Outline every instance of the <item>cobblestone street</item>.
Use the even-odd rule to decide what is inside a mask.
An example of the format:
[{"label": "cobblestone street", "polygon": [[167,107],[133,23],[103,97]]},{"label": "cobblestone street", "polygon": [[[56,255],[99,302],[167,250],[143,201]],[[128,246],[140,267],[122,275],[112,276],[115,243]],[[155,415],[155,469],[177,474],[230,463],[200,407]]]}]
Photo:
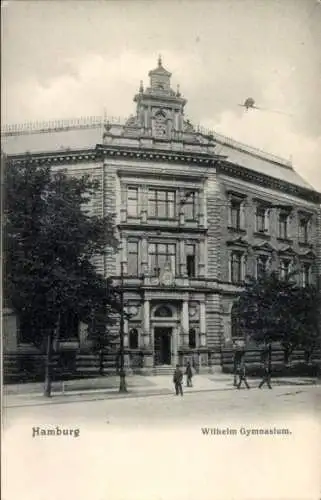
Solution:
[{"label": "cobblestone street", "polygon": [[[273,390],[253,388],[249,390],[186,393],[183,398],[172,395],[92,401],[81,401],[63,404],[8,408],[5,415],[5,438],[8,493],[3,497],[8,499],[23,498],[27,500],[56,500],[64,498],[83,500],[142,500],[183,500],[195,498],[214,500],[285,499],[289,500],[318,499],[318,489],[320,485],[320,452],[321,432],[320,425],[321,395],[320,386],[275,386]],[[79,429],[79,437],[59,435],[40,436],[41,429],[58,429]],[[289,434],[251,435],[252,429],[288,429]],[[293,477],[289,483],[289,471],[293,471]],[[204,432],[206,428],[211,430],[207,436]],[[19,482],[15,479],[19,469]]]}]

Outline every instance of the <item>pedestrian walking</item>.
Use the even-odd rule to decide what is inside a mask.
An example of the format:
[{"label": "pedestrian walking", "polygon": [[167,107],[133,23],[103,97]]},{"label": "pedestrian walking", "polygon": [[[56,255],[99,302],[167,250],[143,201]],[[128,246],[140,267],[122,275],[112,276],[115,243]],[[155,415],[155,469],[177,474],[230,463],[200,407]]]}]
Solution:
[{"label": "pedestrian walking", "polygon": [[262,379],[258,387],[261,388],[266,383],[269,389],[272,389],[271,382],[271,377],[270,356],[270,352],[269,348],[265,348],[262,354],[262,356],[263,374]]},{"label": "pedestrian walking", "polygon": [[238,380],[237,389],[241,389],[240,388],[243,381],[248,390],[250,387],[247,381],[246,376],[246,369],[245,356],[243,356],[240,361],[240,363],[238,367],[238,375],[239,379]]},{"label": "pedestrian walking", "polygon": [[183,390],[182,386],[183,378],[183,373],[181,370],[179,365],[177,363],[174,373],[173,377],[173,381],[175,388],[176,395],[179,395],[183,396]]},{"label": "pedestrian walking", "polygon": [[186,370],[185,375],[186,373],[186,383],[187,387],[192,387],[192,381],[193,373],[192,368],[190,362],[187,362]]},{"label": "pedestrian walking", "polygon": [[237,386],[238,370],[239,365],[241,361],[242,355],[243,357],[245,352],[244,348],[244,344],[238,343],[234,340],[233,341],[233,372],[234,380],[233,384],[235,387]]}]

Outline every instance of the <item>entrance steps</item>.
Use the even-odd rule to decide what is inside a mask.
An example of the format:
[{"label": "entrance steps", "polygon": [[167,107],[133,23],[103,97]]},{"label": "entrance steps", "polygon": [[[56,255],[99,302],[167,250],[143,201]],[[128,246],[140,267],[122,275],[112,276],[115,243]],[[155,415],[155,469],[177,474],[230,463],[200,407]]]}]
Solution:
[{"label": "entrance steps", "polygon": [[153,367],[151,371],[152,375],[169,375],[173,374],[175,368],[170,365],[160,365],[158,366]]}]

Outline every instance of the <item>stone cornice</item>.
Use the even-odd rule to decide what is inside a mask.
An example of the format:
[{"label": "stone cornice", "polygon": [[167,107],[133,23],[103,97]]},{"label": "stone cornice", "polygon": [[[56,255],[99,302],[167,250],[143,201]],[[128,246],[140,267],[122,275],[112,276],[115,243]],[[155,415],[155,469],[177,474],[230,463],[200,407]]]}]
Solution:
[{"label": "stone cornice", "polygon": [[27,162],[38,164],[47,164],[51,165],[85,163],[89,161],[100,161],[105,158],[122,158],[144,161],[164,162],[200,166],[204,166],[208,168],[217,167],[221,173],[232,177],[241,179],[251,183],[263,186],[299,197],[317,204],[321,204],[321,193],[286,182],[269,176],[265,174],[256,172],[243,166],[227,161],[225,156],[216,155],[208,153],[185,152],[147,149],[102,145],[98,145],[94,148],[86,149],[53,151],[32,153],[26,153],[11,155],[6,155],[9,161],[19,165],[23,165]]},{"label": "stone cornice", "polygon": [[[155,178],[155,171],[139,171],[138,169],[132,170],[134,169],[124,169],[122,168],[116,171],[119,177],[132,178],[138,179],[140,175],[145,178]],[[198,188],[202,187],[201,186],[200,178],[202,181],[208,177],[196,172],[186,173],[184,172],[183,174],[179,173],[179,181],[191,181],[199,183]],[[172,180],[173,176],[177,176],[177,172],[166,171],[168,172],[161,172],[161,178],[168,178]],[[159,173],[156,174],[159,175]]]},{"label": "stone cornice", "polygon": [[142,149],[119,146],[111,147],[107,145],[97,145],[97,152],[104,158],[120,158],[135,159],[141,161],[147,161],[177,163],[194,164],[208,167],[215,166],[217,162],[224,158],[220,156],[207,153],[202,153],[161,150],[150,149],[146,148]]},{"label": "stone cornice", "polygon": [[261,185],[296,196],[300,197],[306,200],[312,201],[314,203],[321,204],[321,193],[300,187],[290,183],[274,178],[263,173],[259,173],[240,165],[225,160],[218,163],[219,172],[223,173],[223,174],[238,178],[254,184]]},{"label": "stone cornice", "polygon": [[100,155],[98,155],[96,149],[83,149],[79,150],[69,150],[49,152],[33,153],[25,153],[17,155],[8,155],[8,161],[18,165],[23,165],[27,163],[42,165],[46,164],[54,166],[61,164],[76,164],[84,162],[93,161],[100,161]]},{"label": "stone cornice", "polygon": [[[164,230],[169,233],[176,233],[179,231],[183,231],[187,233],[185,234],[192,233],[203,234],[207,232],[208,228],[196,226],[194,227],[187,224],[189,223],[182,224],[177,221],[177,224],[170,226],[166,221],[158,220],[149,220],[145,223],[137,223],[123,222],[118,225],[122,230],[150,232],[151,231],[157,231],[161,230],[163,234]],[[157,238],[157,235],[152,234],[148,237],[153,237]]]}]

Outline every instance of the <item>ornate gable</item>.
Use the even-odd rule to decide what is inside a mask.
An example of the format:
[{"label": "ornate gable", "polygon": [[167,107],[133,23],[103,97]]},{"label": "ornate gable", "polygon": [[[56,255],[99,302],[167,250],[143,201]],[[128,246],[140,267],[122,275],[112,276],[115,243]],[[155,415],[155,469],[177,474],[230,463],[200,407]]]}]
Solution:
[{"label": "ornate gable", "polygon": [[241,248],[247,248],[249,247],[249,243],[241,237],[237,237],[239,238],[229,240],[227,241],[227,245],[229,246],[233,246]]},{"label": "ornate gable", "polygon": [[307,259],[312,260],[316,259],[316,255],[312,250],[308,250],[305,252],[300,254],[299,257],[302,257]]},{"label": "ornate gable", "polygon": [[268,252],[271,253],[276,251],[276,250],[271,244],[267,242],[264,242],[253,246],[253,250],[260,251]]},{"label": "ornate gable", "polygon": [[279,254],[283,256],[287,256],[292,257],[296,256],[297,254],[293,249],[292,247],[288,246],[286,246],[278,251]]}]

